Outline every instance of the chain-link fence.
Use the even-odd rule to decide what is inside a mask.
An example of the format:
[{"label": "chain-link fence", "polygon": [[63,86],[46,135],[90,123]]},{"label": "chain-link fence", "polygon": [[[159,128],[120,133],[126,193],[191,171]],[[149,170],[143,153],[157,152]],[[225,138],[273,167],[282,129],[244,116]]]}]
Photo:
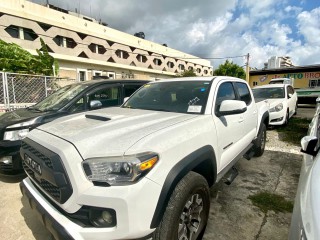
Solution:
[{"label": "chain-link fence", "polygon": [[50,76],[46,76],[32,75],[0,72],[0,111],[8,111],[29,106],[34,104],[40,101],[50,94],[56,90],[61,87],[75,82],[77,80],[71,79],[57,78]]}]

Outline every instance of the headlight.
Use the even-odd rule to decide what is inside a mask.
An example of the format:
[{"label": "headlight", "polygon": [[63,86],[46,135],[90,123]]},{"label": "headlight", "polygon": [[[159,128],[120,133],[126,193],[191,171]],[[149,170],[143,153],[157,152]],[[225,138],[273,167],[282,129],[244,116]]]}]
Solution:
[{"label": "headlight", "polygon": [[4,140],[14,141],[23,139],[24,138],[25,138],[29,131],[29,127],[30,127],[35,123],[36,119],[32,119],[34,120],[19,123],[6,127],[6,130],[4,134]]},{"label": "headlight", "polygon": [[23,140],[21,139],[25,138],[29,131],[29,129],[20,129],[22,130],[10,131],[6,131],[4,134],[4,140],[14,141],[19,140]]},{"label": "headlight", "polygon": [[88,179],[97,185],[107,184],[110,185],[124,185],[131,184],[137,181],[153,168],[159,159],[158,155],[155,153],[149,152],[139,154],[117,157],[93,158],[85,160],[82,164],[85,173]]},{"label": "headlight", "polygon": [[284,104],[280,103],[279,104],[272,108],[271,107],[269,111],[272,112],[278,112],[282,110],[283,109],[283,105]]}]

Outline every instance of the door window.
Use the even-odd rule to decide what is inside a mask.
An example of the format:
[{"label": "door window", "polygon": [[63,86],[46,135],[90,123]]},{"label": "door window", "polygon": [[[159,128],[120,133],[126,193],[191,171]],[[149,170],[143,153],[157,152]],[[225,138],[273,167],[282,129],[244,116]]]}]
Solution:
[{"label": "door window", "polygon": [[245,83],[237,82],[234,84],[240,98],[240,100],[245,102],[247,106],[251,103],[252,100],[251,95],[247,86]]},{"label": "door window", "polygon": [[97,100],[101,102],[102,103],[102,107],[107,107],[120,105],[121,104],[120,100],[119,95],[120,92],[118,87],[107,87],[109,88],[100,89],[90,94],[89,95],[88,100],[89,98],[89,102],[93,100]]},{"label": "door window", "polygon": [[141,87],[141,85],[125,85],[124,88],[124,97],[130,97],[135,91]]},{"label": "door window", "polygon": [[83,97],[81,98],[69,108],[69,112],[74,113],[84,111],[86,108],[85,98]]},{"label": "door window", "polygon": [[218,90],[216,102],[215,108],[216,112],[217,112],[220,107],[222,101],[227,100],[236,100],[236,97],[233,86],[231,82],[225,82],[220,85]]}]

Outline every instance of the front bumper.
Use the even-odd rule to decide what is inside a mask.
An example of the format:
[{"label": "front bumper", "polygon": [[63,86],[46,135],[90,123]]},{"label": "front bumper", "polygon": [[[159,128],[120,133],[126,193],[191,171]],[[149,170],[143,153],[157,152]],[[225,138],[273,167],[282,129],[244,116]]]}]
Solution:
[{"label": "front bumper", "polygon": [[[97,206],[97,203],[115,209],[117,216],[117,226],[108,228],[100,228],[85,226],[73,221],[68,217],[68,213],[62,214],[63,211],[48,199],[44,198],[29,178],[25,178],[20,184],[21,191],[28,201],[32,209],[36,211],[41,220],[44,225],[57,240],[64,239],[68,240],[73,239],[81,240],[88,239],[110,239],[114,240],[119,239],[149,239],[155,229],[150,229],[150,221],[146,219],[149,214],[153,214],[154,210],[149,209],[150,206],[147,206],[143,199],[148,199],[148,195],[154,197],[154,191],[150,191],[150,189],[159,189],[156,185],[149,180],[145,180],[149,183],[149,188],[140,190],[145,192],[146,196],[142,196],[143,194],[136,191],[138,189],[132,190],[131,195],[125,188],[122,195],[117,189],[118,194],[115,195],[113,191],[108,190],[112,188],[95,187],[82,195],[79,196],[79,201],[85,205]],[[101,193],[107,193],[108,191],[110,197],[101,196]],[[141,197],[136,198],[137,195]]]},{"label": "front bumper", "polygon": [[59,223],[52,217],[50,215],[46,209],[34,198],[32,196],[31,192],[26,186],[23,180],[20,184],[20,189],[22,193],[27,199],[30,206],[37,214],[39,219],[50,232],[54,237],[57,240],[70,240],[74,239],[68,233],[63,226]]},{"label": "front bumper", "polygon": [[[18,173],[23,172],[22,162],[19,151],[20,151],[21,142],[20,140],[18,141],[0,141],[0,172],[5,173]],[[10,160],[8,162],[8,159],[12,159]]]},{"label": "front bumper", "polygon": [[269,125],[282,125],[284,124],[286,119],[285,120],[286,116],[286,111],[282,110],[278,112],[270,112],[269,115]]}]

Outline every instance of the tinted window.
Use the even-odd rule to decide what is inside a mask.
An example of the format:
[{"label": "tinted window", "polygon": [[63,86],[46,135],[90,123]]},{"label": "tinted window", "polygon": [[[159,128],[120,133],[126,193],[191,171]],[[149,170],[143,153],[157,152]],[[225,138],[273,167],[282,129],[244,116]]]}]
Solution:
[{"label": "tinted window", "polygon": [[93,100],[98,100],[102,103],[102,107],[107,107],[120,105],[121,104],[120,100],[119,95],[120,92],[118,87],[107,87],[109,88],[100,89],[90,94],[88,98],[89,100],[89,102]]},{"label": "tinted window", "polygon": [[130,97],[135,91],[141,87],[140,85],[125,85],[124,88],[124,97]]},{"label": "tinted window", "polygon": [[235,100],[236,98],[233,86],[231,82],[225,82],[219,86],[219,89],[217,95],[216,106],[220,106],[222,101],[227,100]]},{"label": "tinted window", "polygon": [[288,95],[289,94],[294,94],[294,90],[291,86],[287,86]]},{"label": "tinted window", "polygon": [[248,88],[246,84],[244,83],[237,82],[236,81],[235,86],[239,95],[241,101],[243,101],[248,105],[250,104],[252,99],[251,100],[251,96]]},{"label": "tinted window", "polygon": [[283,87],[278,87],[274,88],[257,88],[252,90],[253,92],[254,98],[259,101],[260,100],[268,99],[281,98],[285,98],[285,92]]}]

